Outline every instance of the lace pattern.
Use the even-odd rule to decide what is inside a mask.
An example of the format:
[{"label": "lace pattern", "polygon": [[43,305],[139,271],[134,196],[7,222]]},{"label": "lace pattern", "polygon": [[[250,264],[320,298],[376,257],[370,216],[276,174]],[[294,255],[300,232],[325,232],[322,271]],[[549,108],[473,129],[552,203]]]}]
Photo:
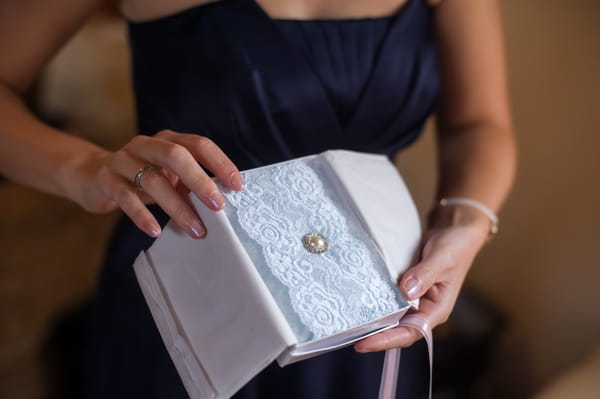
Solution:
[{"label": "lace pattern", "polygon": [[[242,243],[264,278],[265,273],[272,275],[267,283],[288,320],[299,320],[303,327],[292,328],[306,339],[316,339],[328,336],[389,314],[401,308],[400,299],[397,289],[390,281],[383,262],[367,234],[352,217],[352,213],[331,187],[323,173],[318,174],[310,165],[317,163],[312,159],[279,164],[243,173],[246,188],[240,192],[223,190],[228,203],[227,214],[235,229],[246,237]],[[304,247],[302,237],[308,233],[318,233],[328,241],[328,250],[319,254],[310,252]],[[308,330],[309,334],[302,334],[303,329]],[[292,308],[286,310],[285,304]]]}]

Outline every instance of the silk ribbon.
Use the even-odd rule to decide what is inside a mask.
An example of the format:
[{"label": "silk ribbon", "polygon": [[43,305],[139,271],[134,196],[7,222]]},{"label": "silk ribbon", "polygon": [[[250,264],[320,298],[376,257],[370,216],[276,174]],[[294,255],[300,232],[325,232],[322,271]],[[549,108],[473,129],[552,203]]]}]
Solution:
[{"label": "silk ribbon", "polygon": [[[394,399],[396,394],[397,381],[401,354],[401,348],[394,348],[386,351],[384,361],[378,399]],[[422,334],[426,341],[428,349],[429,361],[429,399],[432,399],[432,387],[433,341],[431,329],[427,320],[420,316],[415,314],[410,314],[402,318],[399,323],[399,327],[411,327],[417,330]]]}]

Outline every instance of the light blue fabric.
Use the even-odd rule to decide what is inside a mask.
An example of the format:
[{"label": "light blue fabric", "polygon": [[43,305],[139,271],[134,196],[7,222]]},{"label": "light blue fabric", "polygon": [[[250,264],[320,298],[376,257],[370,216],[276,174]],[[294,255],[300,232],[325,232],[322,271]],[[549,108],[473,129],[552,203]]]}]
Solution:
[{"label": "light blue fabric", "polygon": [[[326,337],[379,318],[405,307],[407,303],[400,295],[396,286],[391,282],[383,260],[367,233],[353,213],[351,206],[335,191],[336,183],[327,166],[318,158],[307,158],[300,160],[271,166],[243,173],[246,188],[242,192],[224,191],[227,201],[226,214],[243,245],[287,319],[300,342]],[[305,248],[302,239],[307,233],[318,233],[328,241],[328,249],[320,254],[312,253]]]}]

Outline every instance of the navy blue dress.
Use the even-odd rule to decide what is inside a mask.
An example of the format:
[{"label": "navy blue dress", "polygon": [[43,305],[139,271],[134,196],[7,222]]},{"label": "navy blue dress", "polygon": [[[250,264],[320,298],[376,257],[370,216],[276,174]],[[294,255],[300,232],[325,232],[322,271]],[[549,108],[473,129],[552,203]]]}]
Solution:
[{"label": "navy blue dress", "polygon": [[[313,21],[273,20],[252,0],[225,0],[188,9],[175,15],[144,23],[130,23],[129,28],[139,128],[141,134],[153,134],[163,129],[206,135],[216,142],[241,170],[336,148],[392,155],[417,138],[425,120],[435,105],[439,83],[430,11],[423,0],[410,0],[398,14],[387,18]],[[161,340],[135,279],[131,265],[138,253],[153,242],[124,217],[119,223],[110,243],[95,302],[84,396],[91,398],[186,398],[186,394]],[[358,354],[349,348],[283,368],[272,365],[236,394],[236,398],[344,399],[376,397],[382,363],[382,354]],[[398,397],[415,398],[427,390],[426,354],[417,345],[404,352]],[[168,219],[160,210],[152,208],[162,224]]]}]

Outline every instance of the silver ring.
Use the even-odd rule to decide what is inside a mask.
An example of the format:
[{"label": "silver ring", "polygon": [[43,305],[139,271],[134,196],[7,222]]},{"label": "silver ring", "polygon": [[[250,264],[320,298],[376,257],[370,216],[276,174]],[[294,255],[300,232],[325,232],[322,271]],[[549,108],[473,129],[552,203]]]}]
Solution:
[{"label": "silver ring", "polygon": [[154,169],[154,165],[150,164],[146,164],[137,171],[134,177],[134,182],[136,186],[139,191],[144,191],[141,185],[141,180],[146,172],[150,171],[150,170]]}]

